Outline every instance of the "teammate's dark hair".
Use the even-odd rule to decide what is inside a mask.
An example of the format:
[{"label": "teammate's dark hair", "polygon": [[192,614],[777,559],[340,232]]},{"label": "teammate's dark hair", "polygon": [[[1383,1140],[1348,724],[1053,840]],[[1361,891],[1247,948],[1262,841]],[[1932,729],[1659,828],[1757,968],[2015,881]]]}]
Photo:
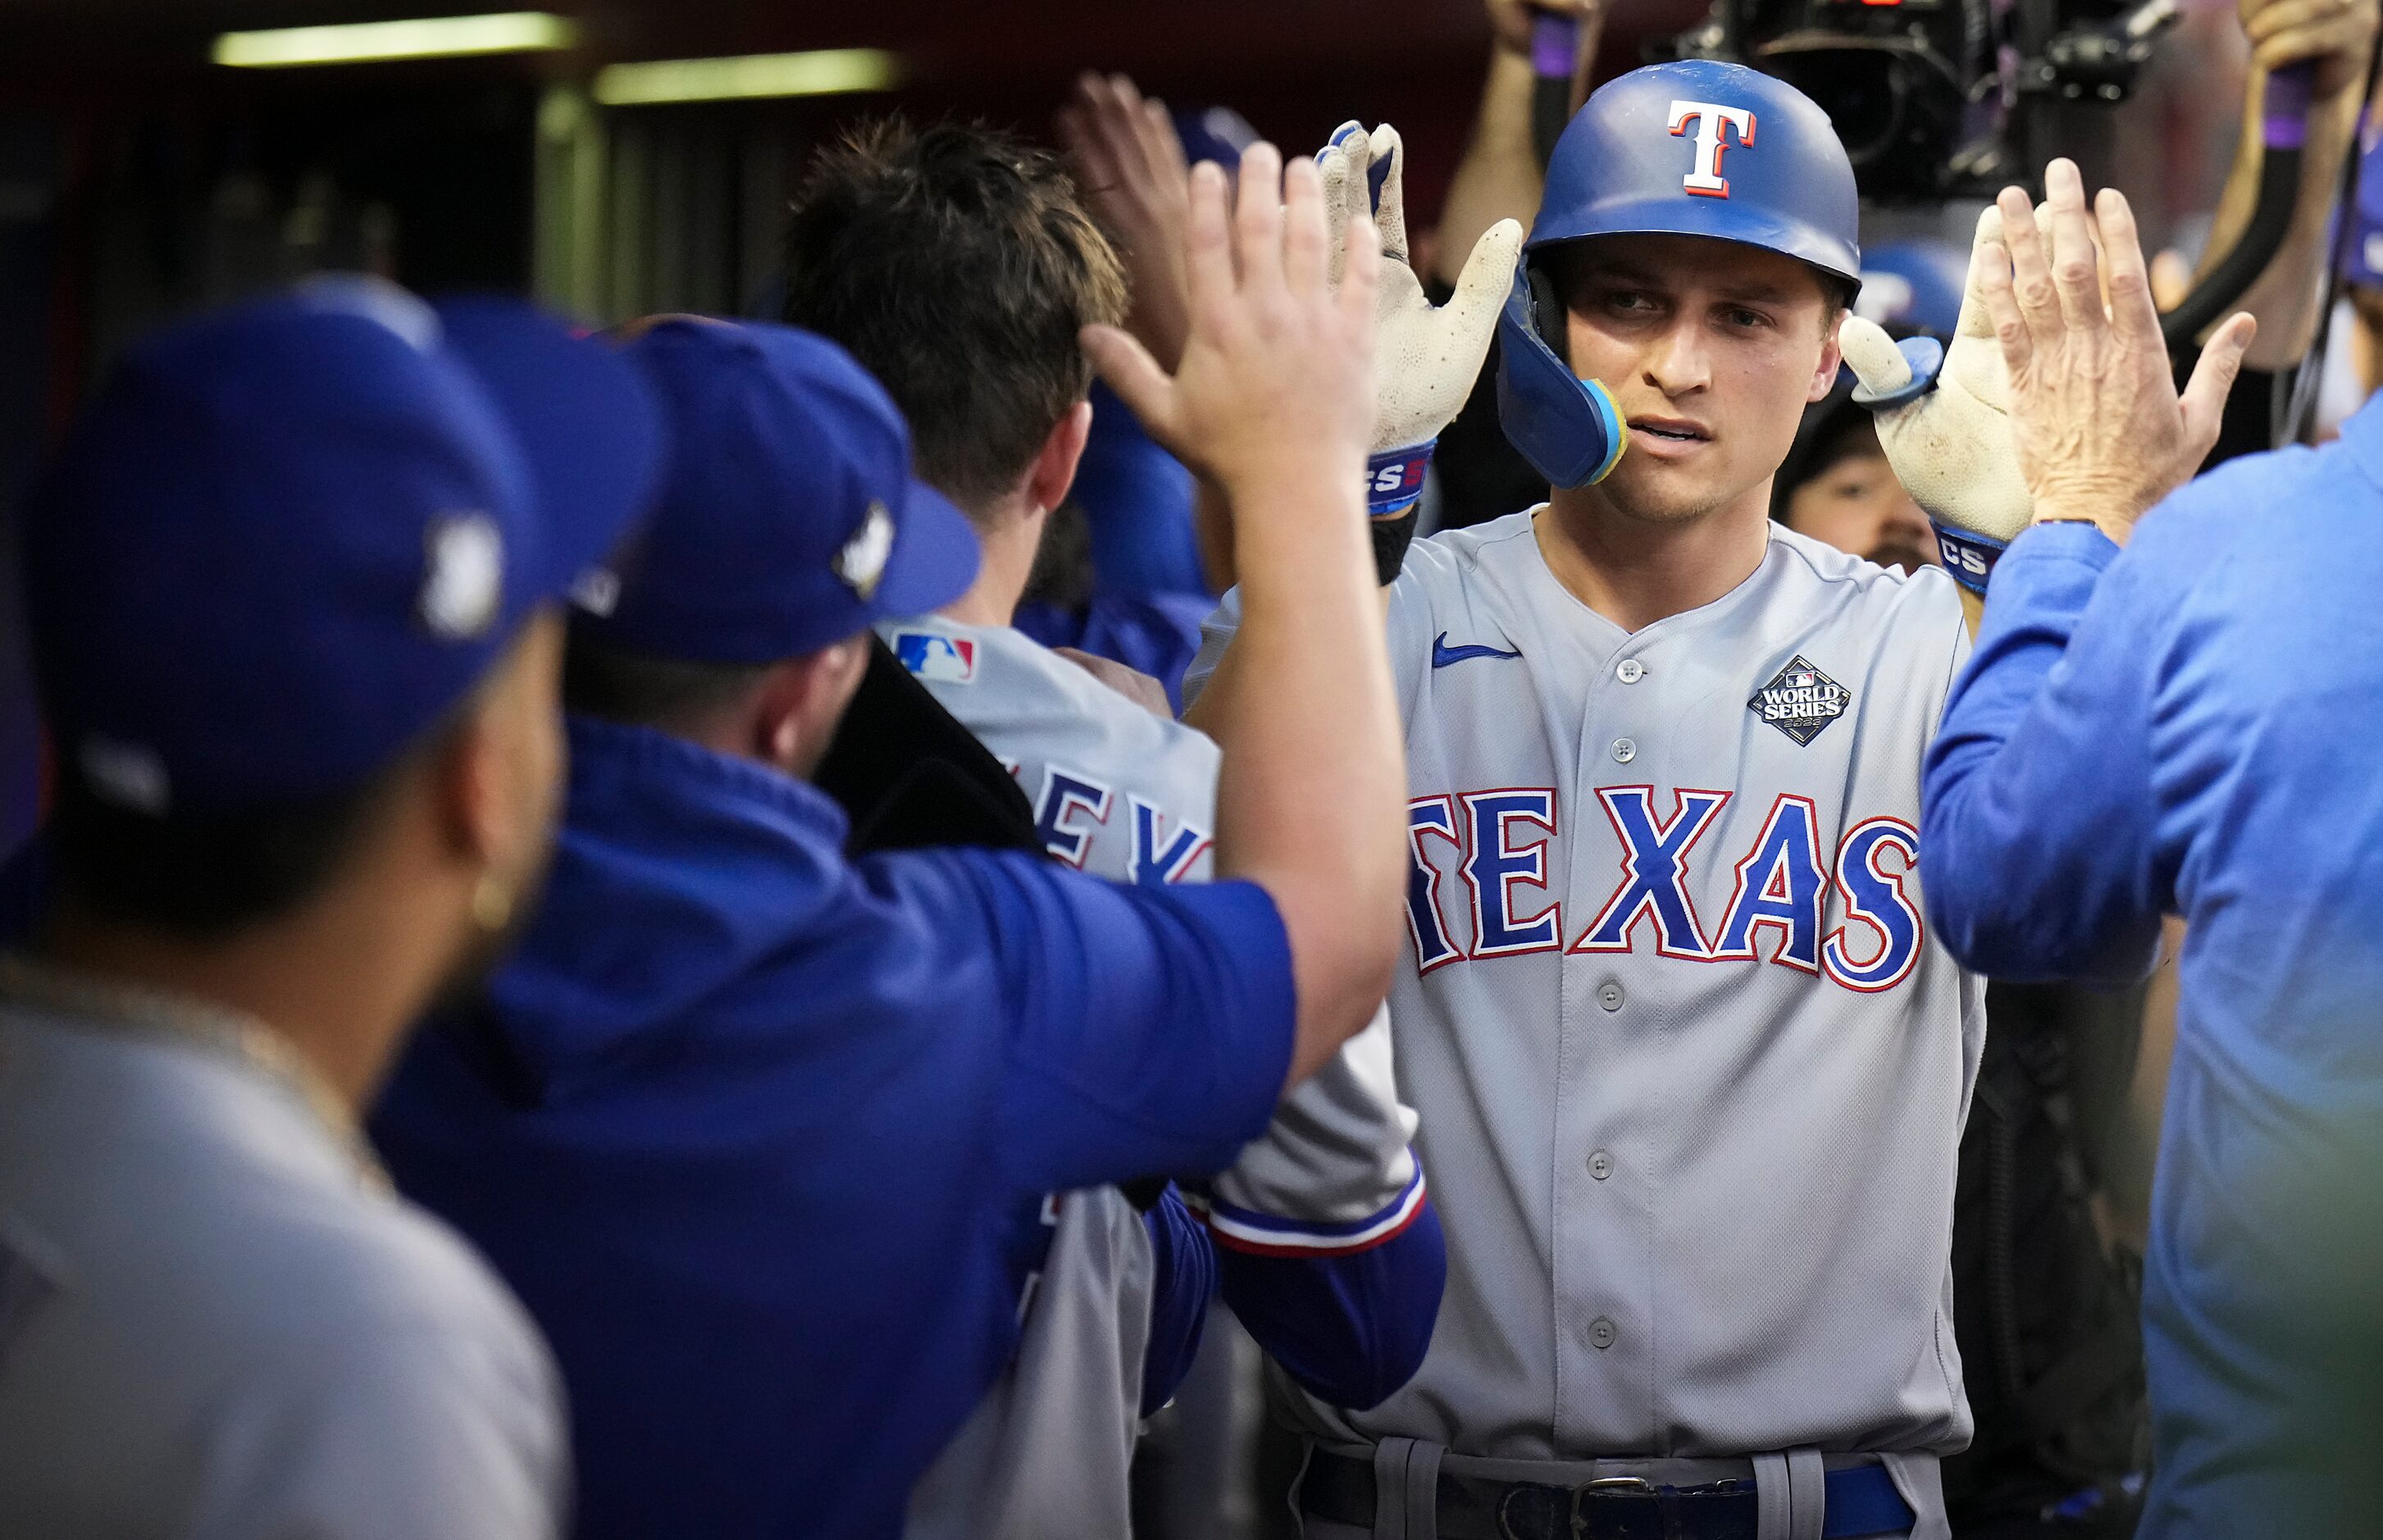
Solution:
[{"label": "teammate's dark hair", "polygon": [[1092,373],[1077,339],[1083,325],[1118,322],[1126,312],[1126,285],[1118,258],[1083,207],[1068,177],[1054,155],[985,126],[945,122],[920,129],[895,117],[863,125],[818,155],[798,188],[788,226],[785,320],[839,341],[879,378],[910,421],[919,474],[967,508],[1011,488],[1065,413],[1088,392]]},{"label": "teammate's dark hair", "polygon": [[192,941],[219,941],[284,916],[328,888],[380,815],[400,781],[426,749],[411,752],[362,784],[327,795],[225,817],[153,816],[101,801],[72,774],[61,775],[51,822],[57,894],[100,920],[148,929]]},{"label": "teammate's dark hair", "polygon": [[625,649],[591,635],[575,622],[570,629],[565,649],[562,692],[564,706],[571,711],[628,725],[660,727],[682,725],[733,705],[749,694],[770,667],[720,664],[674,659]]}]

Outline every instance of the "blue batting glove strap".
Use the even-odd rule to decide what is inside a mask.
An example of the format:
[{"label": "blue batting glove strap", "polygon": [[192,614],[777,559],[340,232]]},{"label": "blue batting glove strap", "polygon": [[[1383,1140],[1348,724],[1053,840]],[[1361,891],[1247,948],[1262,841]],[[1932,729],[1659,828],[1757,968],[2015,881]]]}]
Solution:
[{"label": "blue batting glove strap", "polygon": [[2007,547],[2007,543],[1974,532],[1949,527],[1932,521],[1945,569],[1957,584],[1982,597],[1986,593],[1989,577],[1994,565]]},{"label": "blue batting glove strap", "polygon": [[1881,412],[1907,403],[1933,389],[1944,366],[1945,351],[1943,344],[1934,337],[1920,335],[1901,339],[1897,345],[1912,376],[1904,385],[1883,392],[1873,392],[1866,386],[1858,386],[1852,393],[1853,402]]},{"label": "blue batting glove strap", "polygon": [[1437,443],[1436,438],[1417,445],[1377,452],[1368,460],[1365,476],[1365,492],[1368,516],[1378,519],[1397,514],[1418,501]]}]

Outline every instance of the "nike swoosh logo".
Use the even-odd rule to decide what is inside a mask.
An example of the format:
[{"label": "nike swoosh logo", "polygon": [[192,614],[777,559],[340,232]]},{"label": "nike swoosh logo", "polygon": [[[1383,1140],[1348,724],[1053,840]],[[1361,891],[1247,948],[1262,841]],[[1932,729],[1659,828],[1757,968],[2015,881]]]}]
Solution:
[{"label": "nike swoosh logo", "polygon": [[1472,659],[1519,659],[1522,655],[1519,650],[1503,650],[1485,645],[1470,644],[1452,647],[1449,645],[1447,633],[1443,632],[1434,640],[1431,664],[1434,669],[1445,668],[1454,663]]}]

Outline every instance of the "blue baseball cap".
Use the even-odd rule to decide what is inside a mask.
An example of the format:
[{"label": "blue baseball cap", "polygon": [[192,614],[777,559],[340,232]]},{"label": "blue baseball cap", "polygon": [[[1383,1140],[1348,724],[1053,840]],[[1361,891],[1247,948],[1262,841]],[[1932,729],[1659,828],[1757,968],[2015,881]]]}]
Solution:
[{"label": "blue baseball cap", "polygon": [[103,801],[146,814],[231,815],[358,787],[459,703],[500,657],[528,617],[606,554],[647,499],[663,459],[663,424],[648,389],[616,351],[515,301],[474,298],[435,307],[377,278],[327,278],[171,326],[127,352],[44,472],[26,510],[22,563],[36,683],[65,773]]},{"label": "blue baseball cap", "polygon": [[578,625],[625,649],[686,661],[756,665],[798,657],[863,631],[877,620],[926,613],[963,595],[976,577],[980,547],[959,509],[912,474],[908,428],[890,396],[847,352],[821,337],[784,326],[674,315],[651,323],[626,350],[659,398],[672,431],[675,455],[652,516],[610,570],[578,589]]}]

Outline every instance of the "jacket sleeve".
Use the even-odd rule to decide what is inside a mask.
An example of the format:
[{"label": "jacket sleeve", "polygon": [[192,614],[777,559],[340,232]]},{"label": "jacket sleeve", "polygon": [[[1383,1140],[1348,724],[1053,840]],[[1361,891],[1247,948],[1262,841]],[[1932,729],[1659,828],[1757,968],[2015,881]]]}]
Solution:
[{"label": "jacket sleeve", "polygon": [[2140,547],[2125,554],[2090,524],[2058,524],[2025,531],[1997,564],[1972,659],[1953,687],[1923,772],[1920,854],[1929,915],[1945,944],[1964,966],[1989,977],[2019,982],[2067,979],[2117,985],[2138,979],[2155,961],[2166,885],[2159,868],[2150,736],[2165,609],[2151,594]]}]

